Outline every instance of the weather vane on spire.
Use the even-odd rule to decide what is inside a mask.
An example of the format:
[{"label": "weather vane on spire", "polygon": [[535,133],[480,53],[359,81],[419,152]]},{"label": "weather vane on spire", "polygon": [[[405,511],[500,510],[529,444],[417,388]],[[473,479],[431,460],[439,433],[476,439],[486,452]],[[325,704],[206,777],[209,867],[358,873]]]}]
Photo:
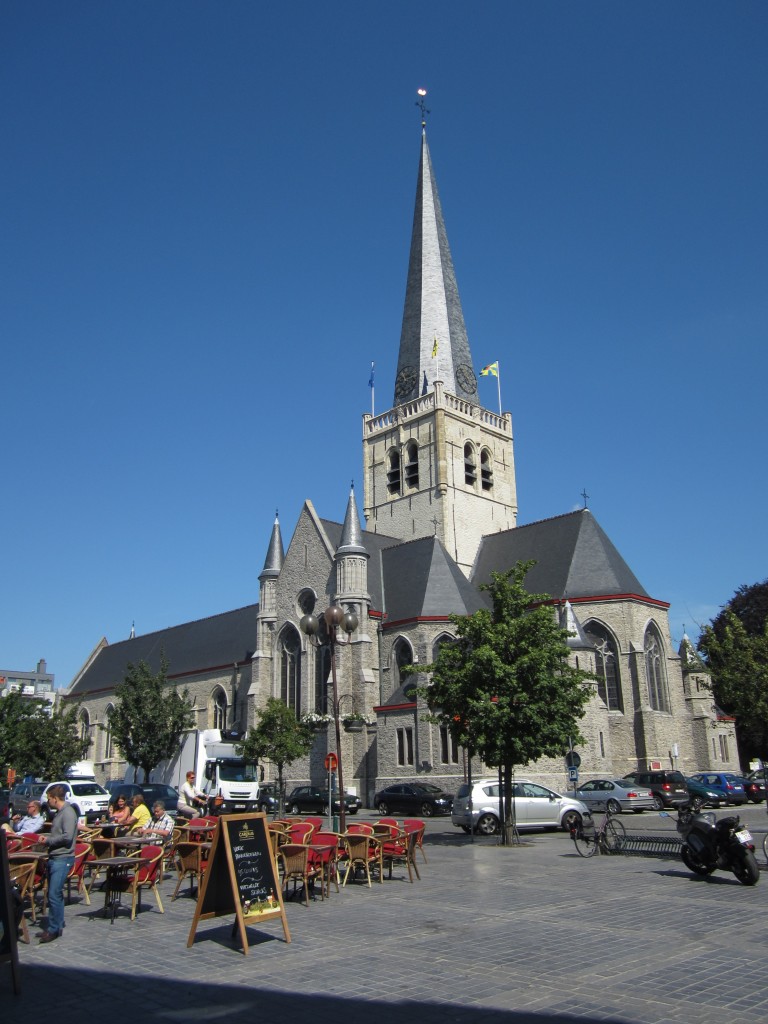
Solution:
[{"label": "weather vane on spire", "polygon": [[422,128],[426,128],[426,116],[432,112],[425,107],[425,98],[427,94],[427,90],[423,88],[418,88],[417,93],[420,99],[414,104],[419,107],[421,111],[422,123]]}]

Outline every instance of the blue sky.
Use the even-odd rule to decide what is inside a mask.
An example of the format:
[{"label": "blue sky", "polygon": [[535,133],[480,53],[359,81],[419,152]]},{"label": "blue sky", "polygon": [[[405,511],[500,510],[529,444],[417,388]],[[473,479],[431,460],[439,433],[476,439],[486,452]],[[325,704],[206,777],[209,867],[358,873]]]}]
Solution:
[{"label": "blue sky", "polygon": [[[342,519],[351,478],[362,494],[361,430],[371,359],[376,361],[376,412],[391,407],[419,153],[418,86],[428,88],[429,138],[475,366],[500,360],[503,407],[513,413],[521,524],[572,510],[586,487],[591,510],[652,596],[670,602],[673,638],[711,618],[739,585],[766,578],[765,471],[768,276],[767,5],[763,2],[392,2],[388,3],[70,2],[8,0],[0,13],[0,102],[2,106],[0,305],[4,406],[0,666],[28,670],[44,657],[60,686],[68,684],[97,642],[150,631],[254,602],[276,507],[287,544],[305,497],[325,517]],[[495,379],[482,378],[484,404],[496,408]]]}]

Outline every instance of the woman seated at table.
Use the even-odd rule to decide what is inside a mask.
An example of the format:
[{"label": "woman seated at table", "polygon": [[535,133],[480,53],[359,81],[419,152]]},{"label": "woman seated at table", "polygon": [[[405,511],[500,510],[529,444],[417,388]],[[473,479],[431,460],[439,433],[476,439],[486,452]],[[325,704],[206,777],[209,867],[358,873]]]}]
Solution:
[{"label": "woman seated at table", "polygon": [[174,824],[172,818],[167,813],[163,801],[157,801],[153,804],[152,813],[152,818],[150,822],[142,828],[135,830],[138,834],[148,838],[156,839],[160,843],[164,845],[172,841]]},{"label": "woman seated at table", "polygon": [[109,812],[109,821],[119,826],[126,826],[128,818],[131,816],[131,809],[128,804],[124,794],[120,794],[117,798],[115,805],[110,805]]},{"label": "woman seated at table", "polygon": [[131,803],[131,812],[125,823],[131,833],[137,832],[147,826],[151,820],[151,815],[142,794],[137,794],[133,796]]}]

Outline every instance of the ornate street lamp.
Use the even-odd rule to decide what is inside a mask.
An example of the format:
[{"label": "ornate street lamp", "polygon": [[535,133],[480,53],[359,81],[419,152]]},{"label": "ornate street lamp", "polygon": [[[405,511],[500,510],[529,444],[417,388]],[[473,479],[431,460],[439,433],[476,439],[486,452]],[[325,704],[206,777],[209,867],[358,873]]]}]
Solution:
[{"label": "ornate street lamp", "polygon": [[[336,741],[336,752],[338,760],[338,773],[340,796],[340,811],[341,831],[346,832],[345,792],[344,788],[340,728],[340,705],[343,698],[339,699],[336,668],[336,647],[339,643],[343,645],[350,642],[351,635],[358,627],[358,618],[353,612],[345,612],[343,608],[335,604],[327,608],[323,615],[328,639],[320,638],[320,623],[314,615],[308,614],[302,617],[299,624],[302,631],[316,647],[328,645],[330,649],[330,654],[333,700],[333,713]],[[347,641],[340,640],[338,634],[340,628],[347,636]]]}]

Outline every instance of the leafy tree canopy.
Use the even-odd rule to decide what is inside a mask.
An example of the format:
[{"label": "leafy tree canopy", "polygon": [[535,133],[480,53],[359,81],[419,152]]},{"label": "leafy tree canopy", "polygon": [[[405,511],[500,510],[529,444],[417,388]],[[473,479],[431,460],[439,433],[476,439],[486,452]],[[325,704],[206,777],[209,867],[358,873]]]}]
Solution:
[{"label": "leafy tree canopy", "polygon": [[180,693],[167,683],[168,662],[162,654],[160,670],[155,674],[143,660],[136,666],[128,664],[124,680],[115,688],[116,703],[108,718],[113,737],[129,764],[144,771],[144,781],[148,780],[150,772],[161,762],[174,756],[178,749],[182,732],[195,726],[195,721],[187,691]]},{"label": "leafy tree canopy", "polygon": [[768,763],[768,579],[760,583],[741,586],[710,624],[704,627],[698,646],[712,675],[713,693],[718,705],[735,719],[741,755],[745,761],[758,756]]},{"label": "leafy tree canopy", "polygon": [[249,731],[244,740],[236,749],[238,754],[249,761],[262,761],[267,760],[274,764],[278,773],[279,812],[282,812],[283,791],[284,787],[283,776],[284,767],[310,752],[313,741],[313,733],[309,726],[297,720],[295,712],[279,699],[274,697],[267,699],[265,706],[257,713],[259,720],[257,725]]},{"label": "leafy tree canopy", "polygon": [[37,698],[28,699],[18,694],[10,694],[0,701],[0,766],[15,768],[18,779],[30,774],[49,781],[63,778],[71,765],[86,755],[88,742],[80,738],[78,724],[79,705],[59,710],[53,710],[47,701]]},{"label": "leafy tree canopy", "polygon": [[412,669],[431,673],[431,684],[420,690],[430,709],[432,720],[448,726],[457,742],[482,757],[487,764],[502,768],[507,823],[511,821],[511,777],[514,766],[524,766],[544,756],[560,756],[568,749],[569,738],[575,742],[581,740],[577,724],[593,691],[587,682],[592,676],[569,665],[568,632],[558,625],[547,594],[530,594],[524,587],[525,576],[534,562],[520,562],[506,573],[492,573],[492,582],[482,587],[491,596],[491,609],[482,609],[469,616],[452,616],[458,639],[441,645],[434,664]]}]

